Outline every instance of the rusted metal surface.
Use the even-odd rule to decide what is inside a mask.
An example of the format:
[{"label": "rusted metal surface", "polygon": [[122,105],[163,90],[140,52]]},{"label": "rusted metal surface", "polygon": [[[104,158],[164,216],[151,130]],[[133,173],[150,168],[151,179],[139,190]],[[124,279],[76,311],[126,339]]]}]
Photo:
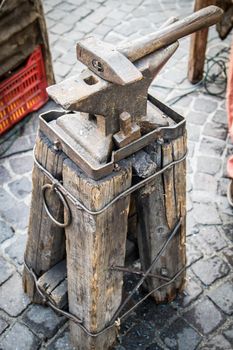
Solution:
[{"label": "rusted metal surface", "polygon": [[[175,139],[183,134],[186,122],[184,118],[173,110],[159,101],[151,95],[148,95],[148,100],[174,121],[174,124],[170,126],[162,127],[155,129],[127,145],[117,150],[112,152],[111,159],[110,161],[104,164],[98,163],[95,159],[90,157],[86,152],[85,156],[82,148],[80,152],[77,152],[77,145],[75,141],[64,132],[62,128],[57,129],[56,120],[65,115],[63,111],[50,111],[42,114],[39,118],[39,130],[54,143],[59,144],[59,148],[90,177],[97,180],[111,173],[117,166],[117,162],[144,148],[155,140],[170,140]],[[66,113],[67,118],[74,113]]]},{"label": "rusted metal surface", "polygon": [[[110,173],[114,168],[116,162],[141,149],[158,138],[173,138],[179,128],[180,119],[177,126],[167,125],[170,114],[175,114],[165,106],[150,97],[148,101],[148,89],[153,80],[178,47],[177,39],[181,38],[195,31],[215,23],[221,18],[222,10],[215,6],[209,6],[179,21],[175,18],[171,18],[158,32],[150,34],[135,41],[126,44],[117,48],[93,38],[88,38],[80,41],[77,45],[77,58],[91,69],[86,69],[80,74],[48,88],[48,94],[66,110],[76,112],[72,114],[60,115],[59,118],[53,116],[51,123],[47,123],[47,116],[41,117],[41,130],[55,141],[59,139],[64,152],[70,157],[90,176],[97,179]],[[128,116],[124,121],[121,117]]]},{"label": "rusted metal surface", "polygon": [[[99,48],[101,47],[100,40],[97,45],[93,45],[93,39],[90,46],[90,38],[82,40],[77,44],[77,58],[96,74],[109,81],[118,84],[125,84],[132,76],[129,71],[125,71],[125,75],[122,79],[123,68],[118,57],[127,57],[129,61],[133,62],[157,50],[173,43],[179,39],[203,28],[205,28],[217,23],[220,19],[223,12],[219,7],[214,6],[210,6],[196,12],[185,18],[162,28],[158,31],[145,36],[138,39],[119,46],[117,51],[115,48],[109,55],[109,50],[104,50],[100,52]],[[96,64],[92,63],[100,62],[101,70],[98,69]],[[112,66],[114,66],[114,71],[112,70]]]}]

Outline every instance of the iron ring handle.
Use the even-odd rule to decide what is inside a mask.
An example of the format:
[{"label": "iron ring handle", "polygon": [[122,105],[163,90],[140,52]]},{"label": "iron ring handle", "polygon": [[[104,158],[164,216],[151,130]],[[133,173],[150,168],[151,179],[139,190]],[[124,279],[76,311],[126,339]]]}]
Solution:
[{"label": "iron ring handle", "polygon": [[[67,202],[64,196],[59,189],[52,184],[46,184],[42,186],[42,193],[43,203],[45,210],[47,214],[50,218],[57,226],[65,228],[66,227],[70,225],[71,221],[71,212]],[[52,215],[49,209],[46,201],[46,197],[45,195],[47,190],[50,190],[48,189],[55,191],[63,205],[66,210],[67,214],[67,218],[66,222],[62,223],[56,220]]]}]

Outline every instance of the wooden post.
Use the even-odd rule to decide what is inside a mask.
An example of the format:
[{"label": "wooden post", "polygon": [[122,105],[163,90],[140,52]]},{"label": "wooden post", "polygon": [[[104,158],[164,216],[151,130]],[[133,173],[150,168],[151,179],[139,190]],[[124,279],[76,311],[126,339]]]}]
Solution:
[{"label": "wooden post", "polygon": [[[47,178],[35,164],[34,166],[32,176],[32,181],[33,185],[31,203],[27,245],[25,253],[25,260],[28,266],[32,268],[37,275],[39,276],[48,270],[58,262],[64,258],[65,254],[65,238],[64,229],[54,224],[48,216],[44,208],[42,196],[42,186],[50,182]],[[52,145],[47,138],[41,135],[37,138],[36,145],[36,159],[55,177],[60,180],[62,175],[62,167],[64,159],[65,158],[63,153],[54,150]],[[59,222],[63,222],[63,215],[64,207],[54,192],[46,191],[46,200],[54,216]],[[24,289],[33,302],[40,303],[41,299],[35,289],[34,281],[26,269],[24,269],[23,278]]]},{"label": "wooden post", "polygon": [[[169,236],[170,233],[179,219],[182,218],[182,223],[178,233],[172,239],[151,272],[156,275],[160,275],[162,279],[148,278],[146,281],[146,286],[148,290],[152,290],[164,283],[168,278],[172,278],[185,264],[186,259],[185,252],[185,208],[186,192],[185,179],[186,175],[185,160],[172,168],[168,169],[164,174],[156,177],[155,180],[151,181],[138,191],[136,202],[139,222],[138,236],[139,250],[142,267],[144,271],[150,266],[154,258]],[[159,168],[163,167],[173,161],[183,157],[186,151],[186,134],[173,142],[162,145],[155,144],[153,151],[150,152],[152,158]],[[182,273],[175,282],[153,293],[153,296],[157,303],[174,300],[178,290],[182,289],[184,281],[185,273]]]},{"label": "wooden post", "polygon": [[[188,78],[191,83],[196,83],[200,81],[202,79],[205,60],[205,55],[207,43],[208,32],[208,28],[204,28],[204,29],[198,31],[191,35],[191,41],[189,55]],[[216,1],[217,0],[195,0],[195,4],[194,11],[197,11],[201,9],[210,5],[215,5]]]},{"label": "wooden post", "polygon": [[[123,277],[121,273],[109,269],[112,265],[124,265],[129,203],[129,196],[116,202],[100,214],[92,215],[70,204],[73,219],[71,225],[65,229],[66,233],[67,266],[69,311],[83,320],[84,326],[91,332],[95,333],[102,330],[109,322],[121,303],[122,293]],[[63,170],[63,181],[65,188],[69,191],[90,210],[97,211],[104,207],[119,194],[131,186],[132,176],[131,166],[124,162],[120,166],[120,170],[98,181],[86,177],[72,161],[65,160]],[[116,336],[116,327],[95,338],[88,336],[71,320],[70,325],[72,342],[79,350],[86,350],[93,349],[98,350],[107,349],[114,343]]]}]

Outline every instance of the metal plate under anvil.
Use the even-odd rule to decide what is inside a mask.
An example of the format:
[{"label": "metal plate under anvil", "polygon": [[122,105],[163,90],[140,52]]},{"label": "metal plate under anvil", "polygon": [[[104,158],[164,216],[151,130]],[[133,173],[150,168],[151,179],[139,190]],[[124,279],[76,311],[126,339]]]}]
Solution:
[{"label": "metal plate under anvil", "polygon": [[[87,144],[84,146],[75,140],[74,134],[81,131],[74,128],[74,132],[71,132],[72,127],[67,131],[60,122],[57,123],[58,118],[65,116],[65,118],[70,117],[73,122],[74,113],[70,112],[66,113],[63,111],[49,111],[40,115],[39,120],[39,130],[48,137],[51,142],[59,141],[61,150],[76,164],[90,177],[96,180],[100,179],[110,174],[114,169],[117,163],[118,162],[143,148],[153,142],[159,139],[170,140],[175,139],[183,135],[185,127],[185,119],[180,115],[150,95],[148,95],[148,100],[176,123],[169,126],[157,128],[126,146],[112,152],[110,161],[100,162],[105,160],[101,156],[102,148],[105,145],[98,145],[100,153],[100,159],[93,158],[87,150],[88,144],[88,136],[87,139]],[[104,142],[112,142],[110,140]]]}]

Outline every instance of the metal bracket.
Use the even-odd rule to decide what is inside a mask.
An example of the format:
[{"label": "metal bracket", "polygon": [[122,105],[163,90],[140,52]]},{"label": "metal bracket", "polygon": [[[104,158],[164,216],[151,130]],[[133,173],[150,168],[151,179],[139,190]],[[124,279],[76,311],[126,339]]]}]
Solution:
[{"label": "metal bracket", "polygon": [[164,113],[170,117],[176,124],[168,127],[160,127],[152,131],[122,148],[112,152],[111,161],[105,164],[101,165],[92,162],[91,159],[87,159],[84,155],[77,151],[75,146],[67,136],[65,133],[58,133],[51,122],[55,120],[66,113],[65,111],[49,111],[40,115],[39,118],[39,130],[48,137],[51,142],[59,142],[60,147],[58,148],[61,150],[91,178],[98,180],[110,174],[117,166],[117,162],[126,158],[136,152],[142,149],[151,143],[161,139],[167,141],[175,139],[183,135],[186,123],[185,118],[158,100],[150,94],[148,94],[148,100],[161,110]]}]

